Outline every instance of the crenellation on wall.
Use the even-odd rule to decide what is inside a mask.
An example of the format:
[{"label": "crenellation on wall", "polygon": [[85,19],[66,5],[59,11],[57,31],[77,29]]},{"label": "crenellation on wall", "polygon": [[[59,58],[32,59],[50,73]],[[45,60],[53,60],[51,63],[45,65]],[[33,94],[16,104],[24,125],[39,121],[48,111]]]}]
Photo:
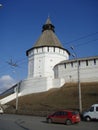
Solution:
[{"label": "crenellation on wall", "polygon": [[67,52],[66,51],[66,50],[60,48],[54,47],[41,47],[37,48],[31,49],[28,53],[29,58],[30,57],[37,54],[46,53],[52,53],[55,54],[53,53],[58,54],[65,55],[67,58],[67,60],[69,56]]},{"label": "crenellation on wall", "polygon": [[79,62],[79,69],[80,77],[80,81],[83,82],[87,81],[90,82],[94,81],[98,81],[98,60],[97,56],[95,60],[95,56],[94,58],[87,58],[84,60],[81,58],[80,60],[76,59],[78,60],[65,61],[63,64],[59,64],[55,66],[54,71],[54,77],[57,78],[61,78],[59,77],[64,78],[65,78],[66,82],[76,82],[78,79],[78,66],[77,66]]},{"label": "crenellation on wall", "polygon": [[[84,61],[83,59],[83,61],[81,60],[78,61],[80,69],[81,68],[83,68],[92,66],[96,66],[98,64],[98,60],[96,59],[97,60],[93,59],[89,60],[88,59]],[[77,67],[77,61],[75,60],[76,61],[71,61],[71,63],[69,59],[69,62],[66,62],[65,60],[64,67],[65,65],[65,69],[69,69],[72,68],[70,69],[75,68]]]}]

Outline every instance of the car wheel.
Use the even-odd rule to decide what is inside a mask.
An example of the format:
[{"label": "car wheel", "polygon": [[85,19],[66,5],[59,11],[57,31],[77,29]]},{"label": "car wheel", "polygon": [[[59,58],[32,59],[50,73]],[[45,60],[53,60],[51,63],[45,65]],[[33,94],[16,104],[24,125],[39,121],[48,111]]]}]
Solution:
[{"label": "car wheel", "polygon": [[67,119],[65,123],[67,125],[71,125],[72,124],[71,120]]},{"label": "car wheel", "polygon": [[90,120],[91,122],[91,119],[88,115],[86,118],[85,116],[85,120],[89,122]]},{"label": "car wheel", "polygon": [[52,119],[48,118],[50,119],[47,119],[48,124],[49,123],[52,123]]}]

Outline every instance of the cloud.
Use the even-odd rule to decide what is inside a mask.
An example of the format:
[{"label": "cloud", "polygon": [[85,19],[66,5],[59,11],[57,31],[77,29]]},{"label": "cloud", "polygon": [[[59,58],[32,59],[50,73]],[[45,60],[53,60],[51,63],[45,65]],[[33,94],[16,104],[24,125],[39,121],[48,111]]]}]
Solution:
[{"label": "cloud", "polygon": [[5,75],[1,77],[0,78],[0,93],[1,93],[10,88],[11,87],[13,86],[11,85],[14,85],[16,81],[10,76],[9,75]]}]

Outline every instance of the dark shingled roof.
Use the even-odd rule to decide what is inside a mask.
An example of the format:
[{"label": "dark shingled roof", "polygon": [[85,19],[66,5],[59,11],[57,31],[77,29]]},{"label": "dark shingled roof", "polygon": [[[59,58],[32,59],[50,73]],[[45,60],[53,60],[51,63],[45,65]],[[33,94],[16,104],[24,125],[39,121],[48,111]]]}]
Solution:
[{"label": "dark shingled roof", "polygon": [[44,31],[40,37],[35,44],[34,47],[48,46],[54,46],[63,48],[62,47],[62,46],[60,42],[56,36],[53,32],[54,31],[49,30],[45,30],[47,31]]},{"label": "dark shingled roof", "polygon": [[48,18],[46,22],[44,26],[43,24],[42,33],[41,35],[34,45],[34,49],[36,47],[49,46],[53,46],[63,48],[62,45],[57,37],[54,32],[55,32],[54,29],[55,28],[52,24],[49,17]]},{"label": "dark shingled roof", "polygon": [[52,26],[52,24],[49,17],[47,18],[49,19],[47,19],[45,24],[43,25],[42,29],[42,33],[38,40],[37,40],[32,48],[26,51],[26,55],[28,55],[28,52],[33,49],[35,48],[46,47],[44,46],[51,47],[57,47],[67,51],[67,52],[70,56],[70,52],[64,48],[63,47],[61,43],[55,34],[54,28],[55,28],[53,24]]}]

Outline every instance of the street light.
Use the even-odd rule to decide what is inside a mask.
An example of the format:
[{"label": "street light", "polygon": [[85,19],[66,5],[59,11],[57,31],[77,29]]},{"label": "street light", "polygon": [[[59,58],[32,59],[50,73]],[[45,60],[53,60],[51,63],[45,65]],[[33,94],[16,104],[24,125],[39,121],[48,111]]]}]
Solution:
[{"label": "street light", "polygon": [[81,114],[82,111],[82,103],[81,90],[80,77],[80,71],[79,66],[79,62],[77,58],[77,53],[75,51],[73,46],[71,46],[71,50],[72,49],[74,53],[71,55],[76,58],[77,64],[77,72],[78,82],[78,86],[79,98],[79,110]]}]

